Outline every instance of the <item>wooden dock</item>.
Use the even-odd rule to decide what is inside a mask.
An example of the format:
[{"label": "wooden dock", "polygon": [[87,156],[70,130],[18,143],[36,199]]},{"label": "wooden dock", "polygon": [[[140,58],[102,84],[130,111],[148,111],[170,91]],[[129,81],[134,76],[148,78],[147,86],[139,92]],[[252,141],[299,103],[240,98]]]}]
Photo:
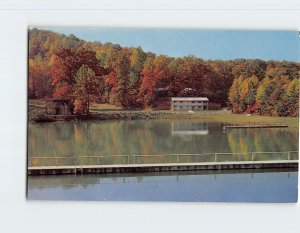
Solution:
[{"label": "wooden dock", "polygon": [[246,124],[248,125],[225,125],[224,124],[223,129],[232,128],[284,128],[288,127],[287,125],[283,124],[275,124],[277,125],[269,124],[256,124],[250,125]]},{"label": "wooden dock", "polygon": [[[128,155],[112,155],[60,157],[28,157],[28,175],[44,175],[67,174],[111,173],[136,172],[151,172],[174,171],[186,171],[209,170],[244,169],[289,168],[298,168],[299,151],[282,151],[280,152],[256,152],[234,153],[215,153],[193,154],[182,154]],[[106,159],[110,159],[109,163]]]}]

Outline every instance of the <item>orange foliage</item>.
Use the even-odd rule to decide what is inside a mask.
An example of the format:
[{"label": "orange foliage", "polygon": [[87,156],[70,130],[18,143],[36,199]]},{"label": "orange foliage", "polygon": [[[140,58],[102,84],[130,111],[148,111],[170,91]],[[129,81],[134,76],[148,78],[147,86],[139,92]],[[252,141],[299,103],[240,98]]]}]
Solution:
[{"label": "orange foliage", "polygon": [[55,90],[54,94],[52,95],[55,97],[66,97],[71,93],[71,89],[70,86],[63,86],[61,87],[60,87],[56,89]]},{"label": "orange foliage", "polygon": [[86,103],[82,100],[75,100],[74,105],[74,110],[75,114],[82,114],[86,113]]}]

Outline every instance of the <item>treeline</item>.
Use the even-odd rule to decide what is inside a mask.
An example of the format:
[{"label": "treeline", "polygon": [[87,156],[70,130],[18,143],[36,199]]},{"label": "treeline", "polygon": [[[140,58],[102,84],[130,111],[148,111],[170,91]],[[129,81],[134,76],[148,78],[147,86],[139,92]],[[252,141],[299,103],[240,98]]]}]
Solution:
[{"label": "treeline", "polygon": [[213,102],[219,103],[223,107],[230,106],[235,113],[252,112],[269,115],[288,116],[294,116],[298,115],[300,63],[240,59],[227,61],[211,60],[206,61],[193,56],[175,58],[143,51],[141,47],[135,48],[122,47],[118,44],[95,42],[89,42],[79,39],[73,35],[68,36],[44,30],[29,29],[29,98],[36,98],[40,99],[53,97],[74,99],[75,111],[79,112],[83,110],[91,100],[96,102],[109,103],[122,106],[126,108],[146,108],[155,106],[159,97],[176,96],[206,96]]}]

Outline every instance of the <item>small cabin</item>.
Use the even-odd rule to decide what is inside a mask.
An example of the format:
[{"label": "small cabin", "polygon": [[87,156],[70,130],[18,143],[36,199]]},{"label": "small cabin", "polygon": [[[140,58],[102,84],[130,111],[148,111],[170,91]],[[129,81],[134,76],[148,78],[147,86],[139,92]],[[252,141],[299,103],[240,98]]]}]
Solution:
[{"label": "small cabin", "polygon": [[47,99],[46,102],[46,106],[47,114],[50,115],[72,115],[73,113],[73,105],[70,99],[52,98],[54,99]]},{"label": "small cabin", "polygon": [[159,87],[155,89],[155,92],[158,97],[169,97],[169,87]]}]

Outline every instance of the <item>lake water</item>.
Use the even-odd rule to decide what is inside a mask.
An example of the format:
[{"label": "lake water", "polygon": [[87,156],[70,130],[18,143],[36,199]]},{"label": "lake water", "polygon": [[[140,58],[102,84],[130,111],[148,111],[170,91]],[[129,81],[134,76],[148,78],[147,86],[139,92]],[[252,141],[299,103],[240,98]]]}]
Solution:
[{"label": "lake water", "polygon": [[[236,153],[234,159],[243,160],[249,159],[247,152],[265,152],[298,151],[298,133],[285,128],[255,129],[230,129],[223,131],[222,123],[210,122],[195,120],[139,120],[135,121],[99,121],[65,122],[38,124],[28,124],[28,153],[30,166],[47,165],[53,165],[52,157],[109,156],[97,163],[101,164],[122,163],[117,155],[129,155],[130,157],[127,162],[136,163],[134,155],[146,155],[143,162],[148,162],[149,155],[172,154]],[[28,176],[28,199],[55,200],[96,200],[149,201],[214,201],[253,202],[297,202],[297,190],[298,172],[294,170],[277,169],[275,170],[262,170],[208,171],[125,174],[105,174],[41,176]],[[267,154],[262,154],[263,159],[286,159],[287,154]],[[171,157],[164,161],[161,157],[155,157],[155,162],[174,162]],[[188,156],[184,156],[182,162],[195,162]],[[59,165],[63,165],[68,160],[58,160]],[[295,159],[299,154],[293,154],[290,159]],[[87,163],[93,163],[96,161],[83,160]],[[198,160],[206,156],[197,156]]]},{"label": "lake water", "polygon": [[178,172],[126,174],[110,174],[68,175],[46,176],[29,176],[27,197],[31,200],[68,200],[109,201],[189,201],[220,202],[255,202],[288,203],[297,201],[297,195],[298,171],[282,169],[275,170],[249,170],[229,171],[210,171]]},{"label": "lake water", "polygon": [[[249,129],[229,129],[223,131],[222,123],[209,122],[197,120],[136,120],[134,121],[94,121],[72,122],[64,122],[37,124],[29,124],[28,131],[28,157],[52,157],[56,156],[63,157],[96,156],[111,156],[96,162],[101,164],[122,163],[127,162],[125,158],[119,157],[115,155],[150,155],[173,154],[191,154],[214,153],[238,153],[233,159],[244,160],[249,159],[250,154],[241,154],[251,152],[263,152],[298,151],[298,135],[297,131],[292,131],[287,128]],[[32,166],[43,165],[53,165],[54,160],[48,159],[30,159],[28,164]],[[265,154],[261,155],[263,159],[287,159],[287,153],[283,154]],[[144,162],[174,162],[174,158],[169,157],[165,160],[159,157],[150,161],[149,157],[144,157]],[[193,157],[181,157],[182,162],[196,162]],[[210,161],[210,157],[196,157],[202,161]],[[58,160],[59,165],[70,162],[66,160]],[[131,157],[128,159],[132,163],[138,162]],[[299,155],[295,153],[291,155],[291,159],[295,158]],[[97,161],[86,160],[85,163],[94,163]],[[219,159],[229,159],[224,157]]]}]

